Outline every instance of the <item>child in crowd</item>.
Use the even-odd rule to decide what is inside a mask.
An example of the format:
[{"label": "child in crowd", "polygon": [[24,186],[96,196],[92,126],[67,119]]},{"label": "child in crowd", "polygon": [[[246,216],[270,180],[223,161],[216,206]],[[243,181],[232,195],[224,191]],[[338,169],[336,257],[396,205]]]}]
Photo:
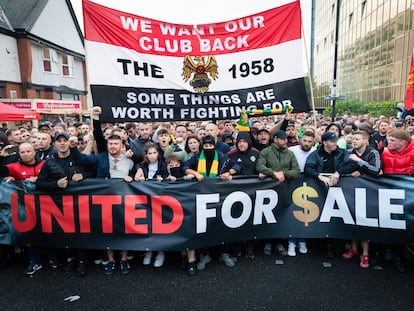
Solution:
[{"label": "child in crowd", "polygon": [[[171,182],[175,182],[178,179],[184,179],[184,174],[182,170],[182,163],[176,155],[171,155],[166,158],[167,169],[169,174],[168,178]],[[190,276],[195,275],[196,271],[196,257],[195,250],[181,250],[182,260],[182,264],[187,267],[187,270]]]},{"label": "child in crowd", "polygon": [[144,161],[140,165],[135,176],[135,181],[142,181],[155,179],[159,181],[162,181],[168,177],[168,173],[166,165],[163,161],[160,160],[160,154],[157,145],[152,142],[149,142],[144,145]]},{"label": "child in crowd", "polygon": [[[168,178],[168,173],[166,165],[160,158],[160,154],[157,145],[152,142],[147,142],[144,146],[144,161],[140,165],[135,175],[134,180],[142,182],[148,180],[153,180],[162,181]],[[163,251],[159,251],[155,259],[154,263],[154,267],[158,268],[163,266],[165,260],[165,256]],[[152,251],[147,251],[144,256],[143,263],[145,265],[150,265],[152,258]]]},{"label": "child in crowd", "polygon": [[173,182],[174,182],[178,179],[182,179],[184,176],[181,166],[182,164],[179,158],[175,155],[171,155],[166,158],[166,162],[168,174],[168,178],[167,179]]}]

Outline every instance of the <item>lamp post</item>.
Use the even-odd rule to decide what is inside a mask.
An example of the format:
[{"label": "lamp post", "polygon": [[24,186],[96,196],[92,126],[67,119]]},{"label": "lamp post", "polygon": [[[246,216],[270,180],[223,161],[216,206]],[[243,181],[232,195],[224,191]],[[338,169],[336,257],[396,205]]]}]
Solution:
[{"label": "lamp post", "polygon": [[335,40],[334,53],[333,76],[333,81],[331,89],[331,93],[330,96],[325,96],[325,100],[331,100],[331,104],[332,108],[331,119],[333,123],[335,121],[336,113],[336,101],[339,100],[343,100],[347,98],[344,96],[339,96],[338,94],[336,82],[337,76],[337,61],[338,47],[339,25],[340,4],[340,0],[336,0],[336,8],[335,31]]}]

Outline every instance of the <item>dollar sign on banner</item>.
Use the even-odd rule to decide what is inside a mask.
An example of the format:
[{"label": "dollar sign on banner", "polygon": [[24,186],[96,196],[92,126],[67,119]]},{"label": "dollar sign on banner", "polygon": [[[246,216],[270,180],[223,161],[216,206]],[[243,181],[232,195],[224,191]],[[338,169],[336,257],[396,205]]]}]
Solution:
[{"label": "dollar sign on banner", "polygon": [[308,223],[315,221],[318,217],[320,212],[318,206],[313,202],[308,200],[308,198],[318,198],[318,193],[314,188],[307,186],[307,182],[303,182],[303,186],[297,188],[292,194],[292,200],[295,205],[299,207],[303,208],[303,211],[293,211],[293,214],[296,219],[304,223],[306,227],[310,224]]}]

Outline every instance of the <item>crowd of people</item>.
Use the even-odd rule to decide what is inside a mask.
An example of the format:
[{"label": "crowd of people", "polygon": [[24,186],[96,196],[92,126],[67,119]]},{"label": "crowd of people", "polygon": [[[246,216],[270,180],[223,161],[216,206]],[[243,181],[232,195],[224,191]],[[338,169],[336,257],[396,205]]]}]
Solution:
[{"label": "crowd of people", "polygon": [[[86,123],[64,122],[53,124],[42,121],[36,128],[28,124],[21,127],[8,128],[6,123],[0,129],[0,177],[9,183],[19,180],[24,180],[34,183],[39,191],[49,191],[68,188],[71,182],[78,182],[86,178],[122,178],[125,182],[170,181],[213,178],[231,181],[234,175],[252,175],[262,179],[272,178],[282,183],[301,174],[317,179],[329,187],[336,186],[341,176],[351,175],[357,178],[362,175],[399,174],[414,175],[414,123],[411,115],[402,120],[395,117],[339,116],[334,123],[328,117],[286,113],[282,116],[256,116],[240,127],[240,122],[229,120],[214,122],[111,123],[105,124],[100,122],[101,107],[93,107],[92,122]],[[243,255],[248,259],[254,259],[258,250],[269,256],[274,250],[283,255],[292,257],[309,252],[306,239],[289,238],[285,240],[246,241],[229,245],[225,244],[212,248],[181,251],[182,263],[189,275],[195,275],[197,271],[205,269],[216,253],[225,266],[234,267],[236,263],[235,257]],[[81,277],[87,274],[87,259],[93,257],[96,263],[103,263],[105,275],[112,275],[118,266],[123,274],[129,273],[132,255],[126,250],[120,250],[120,254],[109,249],[104,256],[100,253],[80,249],[63,252],[57,249],[28,246],[26,250],[29,264],[23,273],[30,275],[41,269],[46,256],[54,269],[63,266],[66,272],[75,269]],[[378,263],[378,256],[388,258],[401,273],[405,271],[401,246],[372,245],[367,241],[360,241],[361,251],[358,241],[351,241],[341,257],[348,259],[359,256],[361,269]],[[144,252],[143,265],[153,264],[156,268],[163,266],[167,254],[162,250]],[[335,241],[325,238],[327,257],[335,256]],[[4,253],[9,247],[1,245]]]}]

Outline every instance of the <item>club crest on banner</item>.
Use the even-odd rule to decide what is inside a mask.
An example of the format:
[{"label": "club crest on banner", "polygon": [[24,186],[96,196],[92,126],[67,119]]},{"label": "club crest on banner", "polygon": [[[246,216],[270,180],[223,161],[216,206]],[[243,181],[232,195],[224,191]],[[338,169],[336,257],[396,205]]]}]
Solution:
[{"label": "club crest on banner", "polygon": [[[215,57],[211,55],[208,56],[206,63],[203,56],[195,56],[193,60],[191,56],[185,55],[183,63],[183,70],[182,75],[185,82],[189,80],[189,83],[197,93],[204,93],[208,90],[210,85],[212,81],[210,77],[214,80],[216,80],[218,75],[218,66]],[[192,78],[192,80],[189,79]]]}]

